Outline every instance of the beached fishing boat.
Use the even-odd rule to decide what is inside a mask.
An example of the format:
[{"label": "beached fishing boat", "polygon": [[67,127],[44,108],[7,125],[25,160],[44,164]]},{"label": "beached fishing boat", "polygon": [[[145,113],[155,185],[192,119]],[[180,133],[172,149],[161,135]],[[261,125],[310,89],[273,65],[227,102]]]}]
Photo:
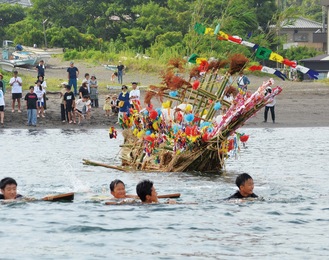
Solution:
[{"label": "beached fishing boat", "polygon": [[4,42],[3,40],[2,53],[2,60],[5,61],[9,62],[14,65],[14,67],[26,66],[30,66],[35,64],[37,58],[33,53],[17,50],[12,41],[5,40]]},{"label": "beached fishing boat", "polygon": [[0,60],[0,66],[1,70],[9,72],[12,72],[14,68],[14,66],[11,62],[4,60]]}]

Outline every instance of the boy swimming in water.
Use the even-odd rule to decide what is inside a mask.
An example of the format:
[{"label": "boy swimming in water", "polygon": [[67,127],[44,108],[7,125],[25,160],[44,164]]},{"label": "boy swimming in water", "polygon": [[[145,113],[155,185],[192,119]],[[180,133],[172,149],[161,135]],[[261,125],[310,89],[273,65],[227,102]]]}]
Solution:
[{"label": "boy swimming in water", "polygon": [[0,200],[13,200],[21,198],[23,198],[23,196],[19,194],[17,194],[17,182],[12,178],[8,177],[3,179],[0,181],[0,189],[2,194],[0,194]]},{"label": "boy swimming in water", "polygon": [[158,203],[158,200],[157,193],[152,181],[148,180],[143,180],[137,184],[136,189],[137,194],[143,203]]},{"label": "boy swimming in water", "polygon": [[257,195],[253,193],[254,185],[254,183],[252,178],[249,174],[245,173],[242,173],[237,177],[235,182],[239,189],[236,193],[227,198],[228,199],[236,199],[251,198],[255,198],[259,197]]},{"label": "boy swimming in water", "polygon": [[126,194],[125,185],[122,180],[116,179],[112,181],[110,185],[111,194],[115,197],[114,198],[120,199],[131,198],[139,198],[135,195],[132,195]]}]

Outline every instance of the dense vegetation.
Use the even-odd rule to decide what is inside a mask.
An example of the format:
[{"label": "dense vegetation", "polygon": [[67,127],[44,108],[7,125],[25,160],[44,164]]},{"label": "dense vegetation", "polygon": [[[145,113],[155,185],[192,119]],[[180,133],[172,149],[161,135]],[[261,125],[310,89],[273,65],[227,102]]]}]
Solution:
[{"label": "dense vegetation", "polygon": [[[9,39],[24,45],[31,45],[45,46],[44,31],[46,35],[47,47],[62,47],[68,50],[66,54],[66,59],[83,57],[110,60],[116,58],[116,54],[124,52],[145,54],[159,60],[167,60],[169,56],[185,56],[195,53],[209,57],[224,55],[238,51],[249,56],[251,51],[244,47],[218,41],[211,36],[198,37],[193,30],[194,22],[200,22],[214,28],[220,22],[222,30],[230,34],[243,36],[251,35],[250,41],[256,42],[268,47],[281,46],[281,40],[275,32],[278,27],[270,27],[269,24],[279,26],[284,19],[302,16],[322,22],[322,12],[320,0],[177,0],[113,0],[109,1],[95,0],[33,0],[33,6],[29,8],[24,8],[18,5],[0,4],[0,40]],[[309,50],[301,50],[309,54]]]}]

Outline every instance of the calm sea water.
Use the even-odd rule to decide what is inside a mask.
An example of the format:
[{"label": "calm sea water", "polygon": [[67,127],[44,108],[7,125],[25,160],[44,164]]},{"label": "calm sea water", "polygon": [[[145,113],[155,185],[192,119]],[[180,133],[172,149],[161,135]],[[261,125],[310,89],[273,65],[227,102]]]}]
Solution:
[{"label": "calm sea water", "polygon": [[[104,162],[115,165],[120,163],[118,155],[122,137],[110,141],[106,130],[42,130],[32,129],[18,130],[6,129],[0,131],[0,161],[1,177],[12,176],[18,181],[20,194],[41,198],[48,194],[76,191],[74,203],[29,202],[0,205],[0,259],[243,259],[327,259],[329,255],[328,242],[329,225],[328,166],[329,150],[325,141],[329,133],[329,128],[293,128],[257,129],[253,128],[240,131],[250,135],[247,145],[236,157],[226,161],[226,169],[222,175],[191,173],[126,173],[100,167],[85,166],[81,163],[83,158]],[[107,194],[108,185],[115,177],[125,181],[128,193],[135,193],[135,185],[141,180],[147,178],[152,179],[159,194],[180,192],[182,196],[178,201],[187,204],[173,205],[136,205],[108,206],[90,201],[94,194]],[[254,177],[255,193],[263,197],[264,201],[244,202],[225,202],[221,200],[234,193],[236,189],[234,182],[237,175],[245,171]]]}]

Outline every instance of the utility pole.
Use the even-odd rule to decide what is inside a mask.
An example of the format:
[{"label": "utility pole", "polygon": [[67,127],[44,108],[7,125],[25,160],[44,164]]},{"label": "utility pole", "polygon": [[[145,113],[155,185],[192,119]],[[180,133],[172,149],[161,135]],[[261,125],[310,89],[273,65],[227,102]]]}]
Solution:
[{"label": "utility pole", "polygon": [[327,55],[329,52],[329,35],[328,31],[329,17],[329,0],[322,0],[321,3],[322,7],[323,5],[325,9],[325,13],[327,16],[327,31],[326,29],[327,33]]},{"label": "utility pole", "polygon": [[45,25],[48,19],[49,18],[45,19],[42,23],[43,25],[44,39],[45,47],[47,50],[47,45],[46,32]]}]

